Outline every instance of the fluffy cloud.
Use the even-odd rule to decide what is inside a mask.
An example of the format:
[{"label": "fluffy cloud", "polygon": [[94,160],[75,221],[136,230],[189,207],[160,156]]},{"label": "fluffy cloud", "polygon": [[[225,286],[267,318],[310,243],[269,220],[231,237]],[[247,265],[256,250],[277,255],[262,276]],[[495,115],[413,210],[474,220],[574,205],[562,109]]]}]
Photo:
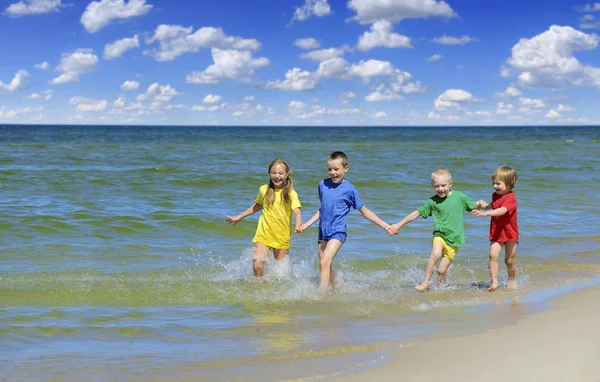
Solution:
[{"label": "fluffy cloud", "polygon": [[364,99],[368,102],[390,101],[393,100],[400,100],[405,99],[401,95],[396,93],[389,89],[384,89],[384,85],[380,85],[375,91],[367,95]]},{"label": "fluffy cloud", "polygon": [[72,53],[64,53],[60,64],[56,69],[64,73],[50,81],[51,84],[58,84],[78,81],[79,77],[79,74],[89,72],[93,70],[98,62],[98,57],[94,54],[92,49],[79,49]]},{"label": "fluffy cloud", "polygon": [[305,3],[303,7],[296,7],[292,20],[292,21],[302,21],[314,15],[320,17],[330,14],[331,10],[327,0],[305,0]]},{"label": "fluffy cloud", "polygon": [[436,61],[441,59],[443,57],[439,54],[434,54],[425,61],[430,62]]},{"label": "fluffy cloud", "polygon": [[217,95],[209,94],[205,96],[203,100],[203,103],[208,104],[212,104],[217,103],[221,100],[221,96]]},{"label": "fluffy cloud", "polygon": [[339,48],[330,48],[326,49],[316,50],[302,54],[300,57],[304,59],[308,59],[320,62],[328,60],[334,58],[342,56],[350,49],[347,45],[344,45]]},{"label": "fluffy cloud", "polygon": [[243,101],[250,102],[255,100],[255,97],[253,96],[244,96]]},{"label": "fluffy cloud", "polygon": [[401,47],[408,48],[412,47],[411,44],[410,38],[393,32],[393,27],[390,21],[384,20],[380,20],[371,25],[371,30],[364,33],[359,39],[357,46],[358,50],[367,51],[376,47],[381,47],[394,48]]},{"label": "fluffy cloud", "polygon": [[350,92],[342,92],[339,97],[340,101],[345,104],[346,104],[350,101],[348,100],[352,100],[356,99],[356,95],[354,92],[348,91]]},{"label": "fluffy cloud", "polygon": [[346,79],[350,79],[350,76],[348,76],[348,68],[347,61],[344,59],[339,57],[327,60],[320,63],[318,68],[314,75],[318,78],[331,78]]},{"label": "fluffy cloud", "polygon": [[577,8],[581,12],[600,12],[600,3],[596,2],[598,3],[588,3],[583,6]]},{"label": "fluffy cloud", "polygon": [[50,64],[47,62],[45,61],[39,64],[34,65],[34,66],[36,69],[47,70],[49,68]]},{"label": "fluffy cloud", "polygon": [[544,86],[559,83],[564,83],[574,85],[579,85],[590,81],[600,87],[600,68],[582,65],[573,55],[573,51],[596,49],[600,38],[593,34],[586,34],[569,27],[564,27],[553,25],[548,30],[530,39],[522,38],[512,49],[512,56],[506,61],[518,74],[518,82],[524,86]]},{"label": "fluffy cloud", "polygon": [[538,112],[545,107],[546,107],[545,103],[541,100],[537,99],[527,98],[522,97],[518,99],[520,104],[519,112],[527,114]]},{"label": "fluffy cloud", "polygon": [[460,38],[456,37],[443,35],[443,36],[435,38],[432,41],[439,44],[446,45],[464,45],[470,42],[475,42],[479,41],[479,39],[470,37],[465,35],[461,36]]},{"label": "fluffy cloud", "polygon": [[285,76],[285,80],[281,81],[271,81],[266,84],[266,88],[283,90],[290,91],[295,91],[310,90],[315,88],[317,84],[318,79],[308,71],[303,71],[298,68],[293,68],[287,72]]},{"label": "fluffy cloud", "polygon": [[319,48],[320,45],[319,41],[313,38],[301,38],[294,41],[294,45],[306,50]]},{"label": "fluffy cloud", "polygon": [[394,1],[386,0],[350,0],[347,7],[357,12],[354,19],[363,24],[368,24],[376,22],[380,20],[386,20],[392,22],[398,22],[404,19],[418,18],[425,19],[431,17],[443,17],[450,18],[458,16],[445,1],[423,0],[418,1],[410,0],[398,0]]},{"label": "fluffy cloud", "polygon": [[25,78],[31,75],[27,71],[23,70],[19,70],[12,79],[10,83],[6,84],[0,80],[0,93],[5,92],[15,92],[20,90],[24,88],[25,84]]},{"label": "fluffy cloud", "polygon": [[227,36],[221,28],[207,27],[203,27],[192,33],[193,27],[185,27],[178,25],[168,25],[162,24],[157,27],[152,38],[148,39],[145,43],[150,44],[155,42],[159,42],[159,49],[144,52],[159,61],[165,61],[172,60],[182,54],[190,52],[196,52],[202,48],[232,49],[237,50],[250,50],[254,51],[260,49],[261,43],[255,39],[246,39],[236,36]]},{"label": "fluffy cloud", "polygon": [[108,60],[113,59],[119,57],[124,54],[127,50],[139,47],[139,40],[136,34],[133,38],[125,38],[116,41],[112,43],[106,44],[104,48],[104,58]]},{"label": "fluffy cloud", "polygon": [[154,103],[158,103],[169,102],[174,97],[181,94],[169,85],[161,85],[155,82],[148,87],[146,93],[142,94],[137,97],[137,101],[142,102],[147,100]]},{"label": "fluffy cloud", "polygon": [[123,83],[120,88],[123,90],[128,91],[136,90],[139,88],[140,84],[139,82],[135,81],[130,81],[128,80]]},{"label": "fluffy cloud", "polygon": [[29,107],[13,109],[7,109],[3,106],[4,107],[0,107],[0,118],[12,118],[23,114],[27,114],[42,111],[44,108],[40,106],[38,107]]},{"label": "fluffy cloud", "polygon": [[575,109],[567,105],[559,104],[557,108],[555,109],[559,112],[567,112],[574,111]]},{"label": "fluffy cloud", "polygon": [[496,113],[497,114],[510,114],[514,107],[514,105],[503,102],[498,102]]},{"label": "fluffy cloud", "polygon": [[506,90],[503,92],[497,92],[495,96],[504,98],[508,97],[519,97],[523,94],[522,93],[518,88],[512,86],[508,86]]},{"label": "fluffy cloud", "polygon": [[373,114],[372,117],[376,119],[385,119],[390,117],[391,115],[390,113],[383,111],[378,111]]},{"label": "fluffy cloud", "polygon": [[60,8],[64,6],[60,0],[24,0],[10,5],[5,9],[5,13],[9,16],[14,17],[18,17],[28,15],[39,14],[43,14],[53,12],[57,12]]},{"label": "fluffy cloud", "polygon": [[130,0],[128,4],[125,0],[102,0],[98,1],[92,1],[87,7],[81,17],[80,21],[89,33],[94,33],[105,27],[112,21],[118,19],[124,19],[143,15],[150,11],[153,6],[149,4],[146,4],[146,0]]},{"label": "fluffy cloud", "polygon": [[201,72],[193,72],[186,77],[186,83],[205,84],[214,84],[222,82],[224,80],[232,80],[244,82],[251,82],[254,75],[254,69],[270,65],[270,61],[264,57],[253,59],[251,52],[238,50],[224,50],[213,48],[211,51],[214,63]]},{"label": "fluffy cloud", "polygon": [[467,91],[460,89],[448,89],[438,97],[434,102],[434,110],[439,111],[451,109],[461,109],[461,104],[475,102],[476,98],[472,94]]},{"label": "fluffy cloud", "polygon": [[308,111],[297,115],[296,118],[301,119],[308,119],[316,117],[329,116],[349,115],[356,114],[360,114],[362,111],[358,108],[341,108],[343,109],[327,108],[319,105],[315,105]]},{"label": "fluffy cloud", "polygon": [[549,110],[545,117],[547,118],[551,118],[553,119],[561,117],[560,113],[554,110]]},{"label": "fluffy cloud", "polygon": [[106,100],[97,101],[93,100],[83,97],[73,97],[70,99],[70,103],[77,106],[77,112],[98,112],[106,110],[108,103]]},{"label": "fluffy cloud", "polygon": [[420,81],[415,81],[417,82],[413,82],[406,84],[407,85],[401,87],[401,91],[407,94],[418,93],[423,93],[427,92],[427,88],[422,85]]}]

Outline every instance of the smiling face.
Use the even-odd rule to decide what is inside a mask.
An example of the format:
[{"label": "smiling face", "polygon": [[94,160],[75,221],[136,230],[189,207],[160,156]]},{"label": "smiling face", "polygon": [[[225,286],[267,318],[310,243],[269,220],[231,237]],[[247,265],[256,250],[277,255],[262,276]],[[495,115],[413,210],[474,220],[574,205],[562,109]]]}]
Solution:
[{"label": "smiling face", "polygon": [[329,159],[327,162],[328,169],[328,173],[334,184],[338,184],[344,181],[345,174],[349,169],[349,165],[343,166],[341,157],[336,159]]},{"label": "smiling face", "polygon": [[286,166],[280,163],[272,166],[270,170],[270,179],[275,189],[281,189],[284,187],[286,179],[288,178],[289,173]]},{"label": "smiling face", "polygon": [[505,182],[504,182],[497,179],[493,181],[493,187],[497,195],[504,195],[510,192],[510,189],[506,186]]},{"label": "smiling face", "polygon": [[440,198],[445,198],[451,194],[451,187],[453,183],[449,177],[445,176],[433,176],[431,182],[432,186],[436,193]]}]

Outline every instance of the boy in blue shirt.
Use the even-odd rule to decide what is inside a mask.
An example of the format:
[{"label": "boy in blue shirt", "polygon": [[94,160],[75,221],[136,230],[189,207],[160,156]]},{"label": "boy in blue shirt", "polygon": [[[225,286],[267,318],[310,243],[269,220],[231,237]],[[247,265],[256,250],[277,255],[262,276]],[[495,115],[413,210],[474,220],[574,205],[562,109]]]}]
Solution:
[{"label": "boy in blue shirt", "polygon": [[330,154],[327,161],[329,178],[319,182],[318,191],[321,204],[320,209],[305,223],[298,228],[295,232],[302,232],[320,219],[319,226],[318,250],[320,269],[320,289],[325,290],[330,286],[335,286],[335,276],[332,270],[332,261],[341,248],[347,237],[347,219],[351,208],[357,209],[366,219],[387,230],[390,226],[365,206],[362,202],[355,186],[345,179],[345,173],[349,170],[348,159],[345,153],[337,151]]}]

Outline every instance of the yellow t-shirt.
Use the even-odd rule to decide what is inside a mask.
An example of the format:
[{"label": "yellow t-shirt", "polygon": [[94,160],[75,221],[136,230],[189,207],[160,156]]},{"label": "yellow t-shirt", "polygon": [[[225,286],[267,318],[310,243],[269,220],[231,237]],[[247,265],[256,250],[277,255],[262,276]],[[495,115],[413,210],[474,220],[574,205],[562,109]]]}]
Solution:
[{"label": "yellow t-shirt", "polygon": [[297,208],[302,208],[297,194],[295,190],[290,190],[291,204],[288,204],[283,201],[281,189],[275,191],[275,196],[273,204],[269,205],[264,202],[265,195],[269,185],[262,185],[259,190],[258,196],[254,202],[263,206],[261,214],[259,219],[256,233],[253,240],[254,243],[258,242],[262,243],[268,247],[278,249],[289,249],[290,245],[292,214],[292,211]]}]

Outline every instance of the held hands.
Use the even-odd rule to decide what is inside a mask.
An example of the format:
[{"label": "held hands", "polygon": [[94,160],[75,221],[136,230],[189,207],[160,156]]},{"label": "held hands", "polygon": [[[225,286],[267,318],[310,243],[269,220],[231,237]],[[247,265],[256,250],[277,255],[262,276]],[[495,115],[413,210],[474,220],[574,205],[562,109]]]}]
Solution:
[{"label": "held hands", "polygon": [[400,227],[398,224],[391,224],[386,230],[389,236],[393,236],[397,234],[398,234]]},{"label": "held hands", "polygon": [[235,225],[243,219],[238,215],[237,216],[230,217],[232,216],[226,216],[226,219],[227,223]]},{"label": "held hands", "polygon": [[476,209],[484,210],[488,209],[489,205],[489,203],[488,203],[483,200],[480,200],[476,202]]},{"label": "held hands", "polygon": [[305,224],[300,224],[302,225],[296,225],[295,229],[294,227],[294,232],[296,233],[300,233],[304,232],[304,231],[306,228]]},{"label": "held hands", "polygon": [[473,210],[472,211],[472,215],[475,216],[489,216],[489,211],[484,211],[475,209]]}]

